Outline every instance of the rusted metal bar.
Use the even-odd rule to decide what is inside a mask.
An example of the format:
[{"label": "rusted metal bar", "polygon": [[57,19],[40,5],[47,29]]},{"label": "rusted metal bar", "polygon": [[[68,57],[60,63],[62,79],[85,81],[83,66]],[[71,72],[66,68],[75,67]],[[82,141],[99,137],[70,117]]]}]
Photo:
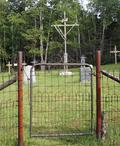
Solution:
[{"label": "rusted metal bar", "polygon": [[118,77],[116,77],[104,70],[102,70],[101,73],[111,79],[119,83],[120,83],[120,78]]},{"label": "rusted metal bar", "polygon": [[41,65],[48,66],[86,66],[91,68],[90,64],[84,63],[86,64],[80,63],[37,63],[39,64],[35,64],[35,66],[43,66]]},{"label": "rusted metal bar", "polygon": [[101,106],[101,72],[100,68],[101,62],[101,54],[99,49],[97,52],[96,61],[97,65],[96,63],[96,96],[97,94],[96,101],[96,135],[98,139],[101,138],[101,133],[102,121]]},{"label": "rusted metal bar", "polygon": [[2,84],[0,84],[0,90],[2,90],[6,88],[16,82],[17,78],[17,76],[16,76],[11,79],[7,81]]},{"label": "rusted metal bar", "polygon": [[23,53],[20,51],[18,55],[18,146],[23,146],[23,68],[22,63]]}]

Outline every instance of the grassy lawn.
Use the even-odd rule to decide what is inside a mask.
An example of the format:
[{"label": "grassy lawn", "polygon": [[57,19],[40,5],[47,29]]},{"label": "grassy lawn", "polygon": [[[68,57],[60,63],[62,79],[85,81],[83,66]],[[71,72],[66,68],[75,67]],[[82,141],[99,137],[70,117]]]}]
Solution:
[{"label": "grassy lawn", "polygon": [[[67,134],[75,133],[79,134],[84,132],[91,133],[91,113],[92,109],[91,102],[92,99],[91,94],[91,88],[90,82],[81,83],[80,78],[79,69],[71,69],[74,74],[72,76],[66,77],[59,76],[59,70],[53,70],[50,72],[46,71],[46,73],[36,71],[36,83],[33,84],[32,89],[32,135],[52,135],[68,133]],[[120,142],[119,138],[120,134],[120,88],[119,84],[107,78],[102,76],[102,110],[106,113],[107,121],[107,133],[105,141],[100,141],[96,140],[95,133],[95,111],[96,107],[95,104],[96,90],[95,81],[95,77],[93,77],[93,124],[92,135],[86,136],[76,136],[52,137],[41,138],[39,137],[35,138],[35,137],[30,138],[30,96],[29,92],[30,90],[28,84],[24,84],[24,140],[25,146],[87,146],[108,146],[112,145],[115,146],[119,146]],[[17,137],[16,135],[17,131],[17,83],[16,83],[1,91],[0,92],[0,146],[15,146]],[[116,65],[106,65],[102,66],[102,69],[107,70],[112,73],[114,72],[117,77],[120,72],[120,64]],[[3,82],[12,77],[5,73],[1,73],[0,78],[0,82]]]},{"label": "grassy lawn", "polygon": [[102,64],[101,69],[112,70],[120,70],[120,63],[116,64],[113,64],[103,65]]}]

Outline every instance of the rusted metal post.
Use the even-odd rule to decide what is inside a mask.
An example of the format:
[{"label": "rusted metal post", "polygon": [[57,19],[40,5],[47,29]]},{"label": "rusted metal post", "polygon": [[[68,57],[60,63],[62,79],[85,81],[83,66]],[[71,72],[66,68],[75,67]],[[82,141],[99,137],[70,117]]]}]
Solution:
[{"label": "rusted metal post", "polygon": [[96,60],[96,96],[97,94],[96,99],[96,135],[98,139],[101,138],[101,135],[102,121],[101,106],[101,72],[100,68],[101,62],[101,54],[100,50],[97,51]]},{"label": "rusted metal post", "polygon": [[20,50],[18,56],[18,146],[23,146],[23,68],[22,64],[23,58],[23,54]]}]

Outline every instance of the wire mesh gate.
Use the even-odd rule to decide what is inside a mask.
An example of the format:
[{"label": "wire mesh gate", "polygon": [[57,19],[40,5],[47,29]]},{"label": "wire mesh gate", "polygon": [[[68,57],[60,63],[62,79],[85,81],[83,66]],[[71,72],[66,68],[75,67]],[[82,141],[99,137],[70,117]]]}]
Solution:
[{"label": "wire mesh gate", "polygon": [[[36,137],[49,137],[53,136],[53,137],[57,136],[78,135],[91,134],[93,129],[93,90],[92,71],[91,67],[87,64],[67,64],[67,67],[70,69],[62,71],[65,66],[65,64],[38,64],[33,66],[31,70],[30,83],[30,132],[31,136]],[[89,68],[89,73],[85,70],[85,74],[89,74],[90,77],[90,81],[87,81],[87,75],[86,75],[84,81],[80,78],[82,74],[80,70],[85,67]],[[47,68],[43,71],[40,71],[40,68],[45,69],[43,68]],[[35,74],[34,72],[34,68],[36,68]]]}]

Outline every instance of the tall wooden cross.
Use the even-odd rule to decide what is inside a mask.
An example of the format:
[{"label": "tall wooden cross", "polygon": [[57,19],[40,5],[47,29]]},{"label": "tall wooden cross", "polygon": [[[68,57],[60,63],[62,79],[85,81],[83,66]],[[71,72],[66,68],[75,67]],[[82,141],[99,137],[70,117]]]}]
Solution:
[{"label": "tall wooden cross", "polygon": [[120,51],[118,51],[116,45],[115,46],[114,51],[110,51],[111,54],[112,52],[115,56],[115,64],[117,64],[117,54],[120,53]]},{"label": "tall wooden cross", "polygon": [[[76,23],[72,24],[67,24],[68,18],[66,17],[66,13],[64,10],[64,17],[62,21],[63,24],[53,25],[51,26],[55,27],[55,28],[63,39],[64,41],[64,50],[65,48],[64,55],[64,63],[68,63],[68,59],[67,48],[67,36],[75,26],[80,26]],[[62,26],[64,29],[63,31],[61,28]],[[69,29],[67,32],[67,27],[69,27]]]}]

